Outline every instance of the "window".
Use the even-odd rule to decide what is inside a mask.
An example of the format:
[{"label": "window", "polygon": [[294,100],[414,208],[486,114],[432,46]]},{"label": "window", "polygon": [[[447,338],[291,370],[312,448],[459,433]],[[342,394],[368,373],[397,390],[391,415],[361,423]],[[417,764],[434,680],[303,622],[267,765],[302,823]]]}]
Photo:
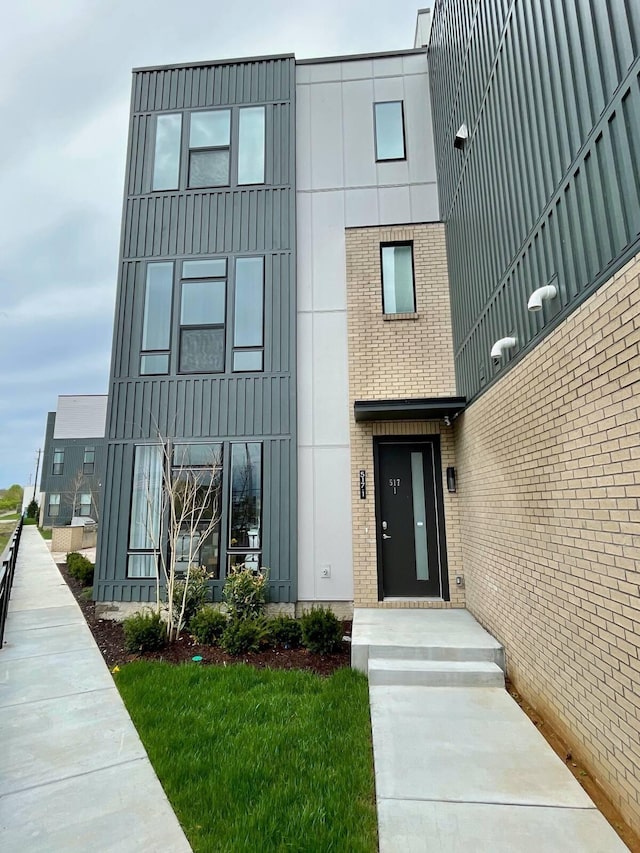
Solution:
[{"label": "window", "polygon": [[203,112],[192,112],[190,118],[189,153],[189,168],[188,187],[206,187],[225,186],[229,184],[230,156],[231,111],[227,109]]},{"label": "window", "polygon": [[179,185],[180,157],[182,121],[182,114],[158,114],[156,121],[156,131],[154,165],[152,186],[152,190],[166,190],[177,189]]},{"label": "window", "polygon": [[231,448],[231,472],[229,522],[228,570],[234,566],[243,563],[256,568],[260,568],[262,481],[262,444],[255,442],[248,443],[232,443]]},{"label": "window", "polygon": [[140,371],[141,375],[168,374],[173,281],[173,262],[162,263],[151,263],[147,265],[142,341],[142,350]]},{"label": "window", "polygon": [[233,371],[263,371],[263,320],[264,288],[264,258],[253,258],[237,258],[235,268],[234,334]]},{"label": "window", "polygon": [[405,148],[403,106],[403,101],[374,103],[374,117],[376,152],[376,161],[405,160]]},{"label": "window", "polygon": [[381,257],[383,292],[383,310],[385,314],[410,313],[415,313],[415,298],[413,272],[412,244],[389,244],[381,246]]},{"label": "window", "polygon": [[220,577],[220,505],[222,474],[222,444],[212,444],[175,444],[173,451],[172,479],[175,493],[178,497],[177,516],[186,516],[175,540],[177,573],[185,573],[189,564],[203,566],[214,580]]},{"label": "window", "polygon": [[134,465],[131,504],[129,538],[129,549],[140,553],[129,553],[127,563],[127,578],[155,578],[157,573],[157,558],[156,554],[160,541],[160,532],[162,497],[162,448],[157,445],[141,445],[134,448]]},{"label": "window", "polygon": [[80,516],[90,516],[91,514],[92,498],[91,493],[81,493],[79,496],[79,501],[78,512]]},{"label": "window", "polygon": [[225,366],[226,263],[226,258],[206,261],[183,261],[183,274],[181,284],[180,343],[179,368],[180,373],[223,373]]},{"label": "window", "polygon": [[95,447],[85,447],[84,451],[83,466],[83,474],[94,474],[95,456]]},{"label": "window", "polygon": [[264,183],[265,177],[265,107],[249,107],[239,109],[238,146],[238,174],[237,181],[239,185]]},{"label": "window", "polygon": [[49,517],[59,517],[60,501],[60,494],[53,493],[49,495],[48,508],[47,510]]},{"label": "window", "polygon": [[54,449],[53,462],[52,473],[55,475],[62,475],[64,467],[64,449],[60,449],[56,448],[58,449]]}]

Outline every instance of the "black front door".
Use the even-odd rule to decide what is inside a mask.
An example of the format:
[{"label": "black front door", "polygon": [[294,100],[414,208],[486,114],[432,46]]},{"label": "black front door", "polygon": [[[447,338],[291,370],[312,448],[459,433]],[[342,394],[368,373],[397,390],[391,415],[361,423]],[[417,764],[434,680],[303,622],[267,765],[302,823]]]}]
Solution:
[{"label": "black front door", "polygon": [[446,555],[438,436],[422,441],[410,441],[379,439],[376,445],[376,497],[379,583],[383,597],[440,597],[448,599],[448,585],[446,581]]}]

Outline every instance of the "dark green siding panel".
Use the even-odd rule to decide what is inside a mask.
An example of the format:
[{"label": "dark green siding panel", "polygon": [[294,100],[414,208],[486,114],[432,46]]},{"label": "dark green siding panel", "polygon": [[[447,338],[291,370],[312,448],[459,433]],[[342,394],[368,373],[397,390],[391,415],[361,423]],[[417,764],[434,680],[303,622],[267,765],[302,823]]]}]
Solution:
[{"label": "dark green siding panel", "polygon": [[[583,0],[504,0],[495,3],[440,0],[435,4],[429,59],[441,214],[446,223],[458,392],[471,399],[504,373],[504,364],[497,368],[489,360],[490,347],[496,339],[512,333],[519,342],[506,361],[512,365],[638,250],[640,230],[640,82],[640,6],[627,0],[598,4]],[[538,317],[527,312],[528,297],[535,288],[554,281],[561,296]],[[453,138],[462,121],[469,127],[469,140],[462,151],[453,148]]]},{"label": "dark green siding panel", "polygon": [[[265,478],[264,561],[273,566],[275,600],[288,601],[295,593],[296,531],[295,218],[295,64],[293,58],[275,58],[256,61],[209,63],[189,68],[146,69],[134,73],[120,264],[107,425],[109,448],[106,477],[107,502],[99,552],[96,595],[99,600],[150,601],[155,595],[154,583],[126,580],[126,563],[134,445],[162,436],[181,439],[262,440],[269,479]],[[183,143],[190,109],[263,103],[266,117],[265,185],[233,186],[217,189],[189,189],[184,186],[188,158],[185,144],[181,156],[181,189],[164,192],[151,192],[156,114],[163,111],[183,112]],[[224,255],[228,260],[225,369],[223,374],[179,375],[178,360],[180,263],[183,259]],[[265,255],[265,311],[264,372],[256,375],[231,373],[235,257],[250,254]],[[139,374],[147,263],[153,261],[174,261],[174,295],[169,375],[147,378]],[[237,165],[237,111],[233,111],[231,144],[231,176]]]}]

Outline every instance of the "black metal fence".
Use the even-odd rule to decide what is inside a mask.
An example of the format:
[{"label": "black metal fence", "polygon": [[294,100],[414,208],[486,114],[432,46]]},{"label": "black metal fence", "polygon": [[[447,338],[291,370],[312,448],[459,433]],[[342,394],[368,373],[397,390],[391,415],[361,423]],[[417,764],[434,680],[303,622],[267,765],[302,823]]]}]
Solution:
[{"label": "black metal fence", "polygon": [[8,609],[10,596],[18,553],[20,539],[23,526],[23,519],[21,518],[18,523],[11,537],[11,538],[0,559],[0,648],[2,648],[4,639],[4,632]]}]

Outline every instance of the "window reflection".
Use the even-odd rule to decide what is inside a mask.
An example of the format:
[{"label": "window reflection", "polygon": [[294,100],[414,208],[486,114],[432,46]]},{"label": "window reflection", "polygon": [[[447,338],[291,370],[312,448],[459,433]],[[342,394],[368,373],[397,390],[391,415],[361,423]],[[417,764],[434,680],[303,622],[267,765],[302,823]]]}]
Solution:
[{"label": "window reflection", "polygon": [[250,108],[240,108],[239,113],[238,168],[238,184],[251,184],[264,183],[265,177],[265,107],[252,107]]},{"label": "window reflection", "polygon": [[156,125],[155,153],[152,189],[157,190],[177,189],[179,185],[179,171],[182,118],[182,114],[166,114],[157,116]]},{"label": "window reflection", "polygon": [[231,489],[229,549],[259,549],[261,545],[262,459],[262,444],[255,442],[250,443],[232,443],[231,470]]}]

